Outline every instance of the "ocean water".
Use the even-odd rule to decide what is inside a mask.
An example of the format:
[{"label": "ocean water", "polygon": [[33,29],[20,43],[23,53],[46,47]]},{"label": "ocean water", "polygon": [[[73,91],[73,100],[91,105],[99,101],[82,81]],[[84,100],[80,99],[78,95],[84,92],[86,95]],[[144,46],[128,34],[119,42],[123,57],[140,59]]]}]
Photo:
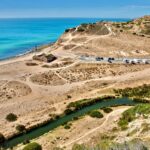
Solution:
[{"label": "ocean water", "polygon": [[127,21],[130,19],[114,19],[88,18],[42,18],[44,19],[38,18],[40,19],[0,19],[0,60],[23,54],[30,50],[36,46],[38,46],[56,41],[63,32],[68,28],[74,27],[82,23],[92,23],[98,21],[104,20],[120,22],[123,21]]}]

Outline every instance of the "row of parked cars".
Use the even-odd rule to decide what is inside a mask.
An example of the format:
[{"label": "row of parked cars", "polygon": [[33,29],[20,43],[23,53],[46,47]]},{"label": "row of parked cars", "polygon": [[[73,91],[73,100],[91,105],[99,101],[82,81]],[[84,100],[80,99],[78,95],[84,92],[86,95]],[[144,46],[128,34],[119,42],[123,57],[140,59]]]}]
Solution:
[{"label": "row of parked cars", "polygon": [[123,61],[128,64],[150,64],[150,61],[146,59],[124,59]]},{"label": "row of parked cars", "polygon": [[100,57],[88,56],[81,56],[81,58],[79,59],[90,61],[104,61],[102,62],[106,61],[105,62],[113,63],[114,62],[118,63],[121,62],[119,63],[134,64],[150,64],[150,60],[148,59],[133,59],[129,58],[131,59],[127,58],[123,58],[125,59],[120,58],[108,57],[109,58],[104,57]]},{"label": "row of parked cars", "polygon": [[104,61],[104,59],[107,61],[110,63],[112,63],[112,61],[115,61],[115,58],[112,57],[106,59],[108,60],[105,59],[107,58],[101,57],[96,57],[96,61]]}]

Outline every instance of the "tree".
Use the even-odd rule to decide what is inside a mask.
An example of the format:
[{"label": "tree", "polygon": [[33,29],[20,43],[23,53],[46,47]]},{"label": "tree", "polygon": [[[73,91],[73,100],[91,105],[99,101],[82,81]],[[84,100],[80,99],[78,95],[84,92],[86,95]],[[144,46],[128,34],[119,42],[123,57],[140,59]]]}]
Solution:
[{"label": "tree", "polygon": [[17,115],[16,115],[12,113],[11,113],[7,115],[6,118],[7,121],[12,122],[17,120]]}]

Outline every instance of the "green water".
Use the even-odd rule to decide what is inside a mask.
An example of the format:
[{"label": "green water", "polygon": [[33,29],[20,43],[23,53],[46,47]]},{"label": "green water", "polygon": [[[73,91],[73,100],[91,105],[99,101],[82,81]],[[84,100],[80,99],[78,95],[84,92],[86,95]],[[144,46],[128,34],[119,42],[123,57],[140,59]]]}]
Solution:
[{"label": "green water", "polygon": [[89,106],[69,115],[65,116],[64,115],[61,119],[60,117],[59,119],[47,124],[47,125],[40,127],[37,128],[27,133],[14,138],[9,140],[4,143],[4,148],[8,148],[13,147],[21,143],[26,140],[31,140],[41,136],[46,133],[47,133],[52,130],[60,126],[65,123],[70,121],[73,120],[74,117],[78,117],[82,116],[88,112],[92,110],[98,109],[104,107],[108,107],[118,105],[135,105],[138,103],[126,98],[119,98],[121,99],[117,99],[109,100],[97,103],[93,105]]}]

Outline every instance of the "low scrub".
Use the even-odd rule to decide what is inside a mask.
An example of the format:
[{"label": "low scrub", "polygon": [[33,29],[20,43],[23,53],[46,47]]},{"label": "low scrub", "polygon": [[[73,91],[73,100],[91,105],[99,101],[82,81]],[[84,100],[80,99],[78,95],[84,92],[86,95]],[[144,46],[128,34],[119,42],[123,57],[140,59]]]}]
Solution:
[{"label": "low scrub", "polygon": [[12,113],[11,113],[7,115],[6,118],[7,121],[12,122],[17,120],[17,115],[16,115]]},{"label": "low scrub", "polygon": [[39,144],[34,142],[35,143],[30,143],[23,148],[23,150],[42,150],[41,144],[40,146]]},{"label": "low scrub", "polygon": [[150,98],[150,85],[146,85],[144,84],[143,86],[139,86],[134,88],[129,88],[114,90],[114,92],[118,95],[120,95],[124,97],[129,97],[144,98]]},{"label": "low scrub", "polygon": [[76,144],[72,147],[72,150],[138,150],[136,149],[143,150],[148,150],[148,148],[143,144],[144,142],[138,139],[135,139],[131,141],[122,143],[116,143],[111,140],[107,140],[109,139],[105,140],[102,140],[96,144],[95,145],[93,144],[88,143],[87,145],[81,144],[82,145]]},{"label": "low scrub", "polygon": [[103,107],[105,108],[101,108],[105,113],[109,113],[113,111],[113,109],[108,107]]},{"label": "low scrub", "polygon": [[66,130],[70,129],[72,124],[71,123],[68,123],[64,124],[64,129],[68,129]]},{"label": "low scrub", "polygon": [[17,125],[16,128],[17,131],[20,132],[25,132],[26,130],[25,126],[23,125]]},{"label": "low scrub", "polygon": [[107,100],[115,99],[117,97],[113,96],[106,96],[97,98],[89,99],[84,99],[79,101],[73,102],[70,103],[67,107],[67,109],[69,109],[73,111],[74,110],[81,110],[83,108],[97,103],[100,102]]},{"label": "low scrub", "polygon": [[95,118],[103,118],[103,114],[100,112],[96,110],[92,111],[88,114],[92,117]]}]

